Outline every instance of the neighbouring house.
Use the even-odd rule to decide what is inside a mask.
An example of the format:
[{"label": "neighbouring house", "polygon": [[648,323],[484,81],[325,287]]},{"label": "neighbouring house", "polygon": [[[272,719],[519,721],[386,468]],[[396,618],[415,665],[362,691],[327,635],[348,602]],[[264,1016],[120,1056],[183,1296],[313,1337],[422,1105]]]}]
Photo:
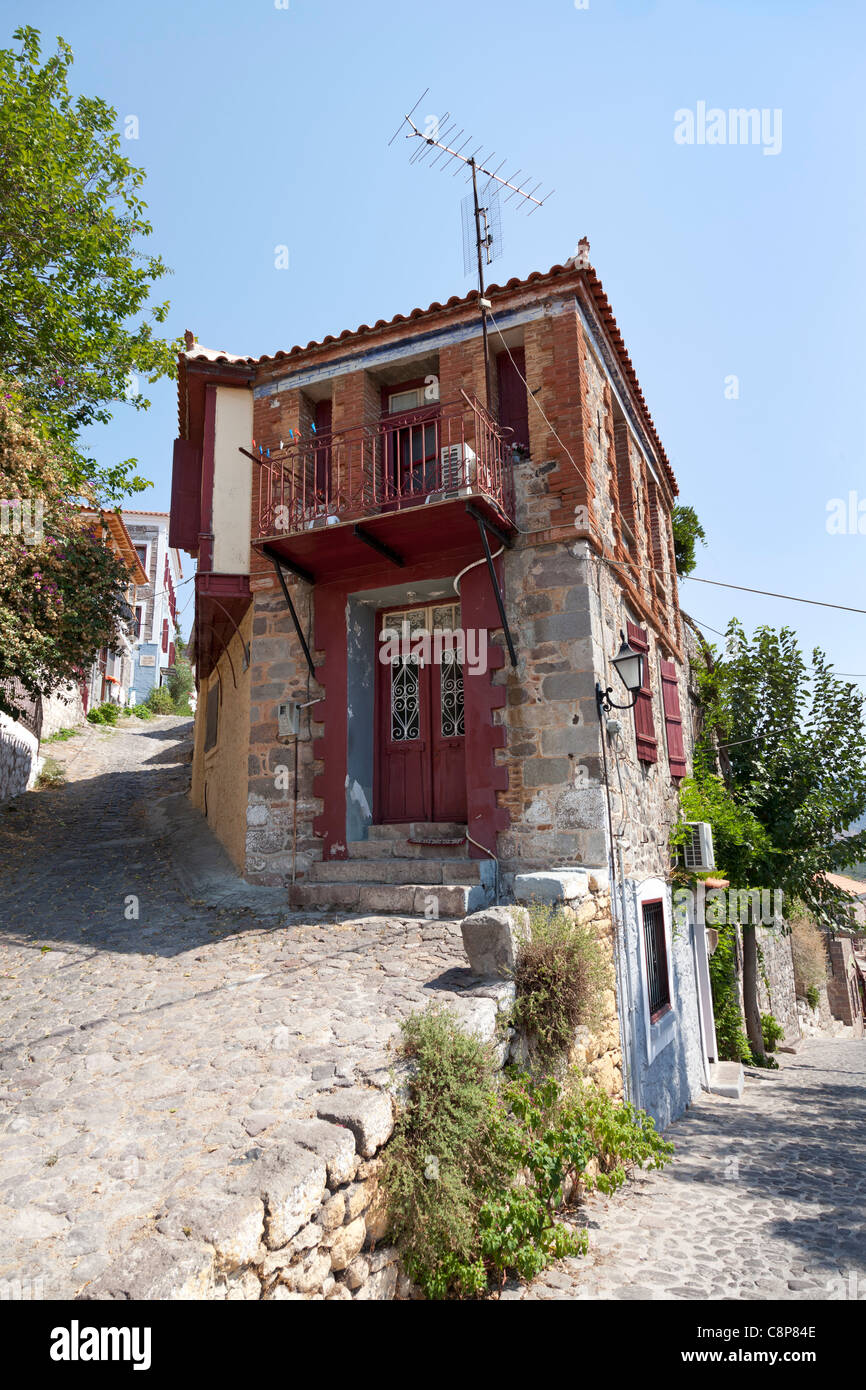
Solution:
[{"label": "neighbouring house", "polygon": [[866,930],[866,882],[845,874],[826,873],[826,879],[853,899],[848,910],[852,927],[856,930]]},{"label": "neighbouring house", "polygon": [[[51,726],[50,732],[73,723],[90,709],[103,703],[126,704],[135,702],[132,698],[134,673],[133,642],[135,615],[134,605],[139,586],[147,576],[122,514],[113,511],[99,512],[85,510],[84,517],[92,517],[94,526],[101,529],[103,540],[125,561],[129,574],[129,583],[125,594],[128,622],[125,626],[118,626],[115,643],[100,649],[88,671],[83,673],[80,685],[81,712],[75,710],[75,702],[69,700],[67,692],[60,691],[53,698],[49,722]],[[69,713],[65,717],[61,710],[64,704]],[[43,727],[43,737],[50,731]]]},{"label": "neighbouring house", "polygon": [[[462,916],[538,873],[560,882],[578,867],[609,878],[617,923],[617,976],[627,1093],[665,1124],[696,1096],[715,1058],[705,932],[701,924],[673,927],[669,838],[692,749],[686,638],[678,604],[671,511],[678,488],[585,242],[580,260],[490,288],[489,357],[485,355],[477,292],[261,358],[204,349],[190,334],[179,360],[180,437],[175,444],[169,543],[197,557],[193,640],[199,693],[191,796],[249,880],[287,886],[293,903],[310,909]],[[624,706],[631,699],[612,665],[623,636],[644,661],[635,707],[599,712],[597,688]]]},{"label": "neighbouring house", "polygon": [[169,543],[169,514],[162,512],[144,512],[125,510],[123,516],[147,581],[137,585],[134,599],[135,619],[132,646],[131,704],[144,702],[152,689],[163,684],[168,670],[174,664],[178,630],[177,589],[183,575],[179,551]]}]

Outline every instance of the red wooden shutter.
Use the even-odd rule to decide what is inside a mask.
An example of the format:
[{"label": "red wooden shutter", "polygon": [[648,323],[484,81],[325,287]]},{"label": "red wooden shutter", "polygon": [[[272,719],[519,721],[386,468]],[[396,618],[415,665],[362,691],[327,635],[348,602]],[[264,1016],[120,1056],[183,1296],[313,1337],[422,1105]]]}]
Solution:
[{"label": "red wooden shutter", "polygon": [[169,524],[169,544],[173,547],[195,551],[199,543],[198,539],[201,528],[201,491],[202,449],[190,441],[176,439],[174,446],[172,477],[171,510]]},{"label": "red wooden shutter", "polygon": [[634,706],[634,714],[637,745],[637,754],[640,761],[654,764],[658,759],[657,742],[654,731],[652,696],[650,680],[650,664],[648,658],[649,645],[647,632],[629,621],[627,627],[628,640],[633,649],[643,654],[643,683]]},{"label": "red wooden shutter", "polygon": [[511,350],[511,357],[505,350],[497,355],[497,365],[499,396],[499,419],[502,425],[514,430],[508,441],[529,448],[528,400],[526,388],[522,379],[526,374],[524,349],[518,347]]},{"label": "red wooden shutter", "polygon": [[175,665],[176,653],[175,643],[169,643],[169,666],[172,667]]},{"label": "red wooden shutter", "polygon": [[672,778],[678,779],[686,776],[686,764],[682,728],[682,721],[676,668],[674,663],[662,660],[660,663],[664,714],[669,765]]},{"label": "red wooden shutter", "polygon": [[162,651],[167,653],[169,644],[168,636],[169,632],[169,625],[168,620],[163,620],[162,637]]}]

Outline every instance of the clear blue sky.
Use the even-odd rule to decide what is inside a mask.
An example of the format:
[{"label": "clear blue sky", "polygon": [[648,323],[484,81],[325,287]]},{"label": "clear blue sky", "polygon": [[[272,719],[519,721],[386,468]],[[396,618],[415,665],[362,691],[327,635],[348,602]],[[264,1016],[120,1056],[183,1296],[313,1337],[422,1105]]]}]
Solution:
[{"label": "clear blue sky", "polygon": [[[499,282],[565,260],[585,234],[682,490],[710,537],[698,575],[866,608],[866,535],[826,533],[827,502],[855,490],[866,501],[863,419],[864,7],[855,0],[590,0],[586,10],[567,0],[438,0],[437,5],[355,0],[242,0],[103,1],[2,0],[4,44],[20,21],[66,38],[75,50],[74,84],[141,122],[128,154],[146,169],[153,247],[170,263],[171,334],[191,328],[205,345],[259,355],[466,291],[460,240],[461,180],[409,165],[406,144],[386,145],[402,114],[429,85],[420,115],[454,112],[470,132],[557,190],[549,204],[530,218],[504,214],[504,254],[493,270]],[[795,626],[807,648],[820,642],[842,672],[866,672],[866,617],[684,583],[682,605],[707,626],[723,629],[728,618]],[[122,408],[114,424],[86,441],[105,462],[135,454],[156,486],[137,504],[168,508],[175,387],[166,381],[150,391],[155,404],[146,416]],[[674,112],[705,106],[782,109],[781,151],[767,156],[761,146],[676,144]],[[290,269],[274,269],[274,246],[290,249]],[[739,377],[739,400],[725,399],[725,378]]]}]

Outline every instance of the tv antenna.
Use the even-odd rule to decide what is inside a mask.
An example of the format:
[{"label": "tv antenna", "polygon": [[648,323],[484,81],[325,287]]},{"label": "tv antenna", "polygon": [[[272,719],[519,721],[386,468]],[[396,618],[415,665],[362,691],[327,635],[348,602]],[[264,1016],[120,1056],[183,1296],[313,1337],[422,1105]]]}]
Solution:
[{"label": "tv antenna", "polygon": [[[490,304],[485,295],[484,264],[491,264],[501,251],[500,199],[506,203],[516,200],[515,208],[529,208],[529,216],[552,195],[554,190],[539,196],[540,182],[530,189],[531,178],[519,168],[506,177],[502,172],[508,161],[503,159],[493,168],[495,152],[483,155],[483,145],[478,145],[470,154],[474,141],[447,111],[443,117],[427,116],[423,131],[412,118],[428,92],[428,87],[403,119],[389,142],[389,147],[407,124],[406,139],[420,142],[410,157],[410,163],[430,162],[428,167],[438,166],[441,171],[453,168],[453,177],[466,168],[472,186],[471,205],[468,194],[463,204],[464,268],[467,274],[471,266],[472,221],[474,225],[475,258],[478,280],[485,368],[486,404],[489,410],[492,400],[488,335],[488,315]],[[479,197],[479,174],[486,181]]]}]

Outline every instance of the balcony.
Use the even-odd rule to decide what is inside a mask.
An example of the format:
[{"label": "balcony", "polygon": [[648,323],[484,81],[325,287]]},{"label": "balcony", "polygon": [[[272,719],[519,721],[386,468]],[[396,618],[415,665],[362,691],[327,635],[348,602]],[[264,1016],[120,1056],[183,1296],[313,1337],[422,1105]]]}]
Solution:
[{"label": "balcony", "polygon": [[278,555],[299,572],[317,579],[371,567],[371,549],[398,565],[419,562],[439,553],[479,547],[477,519],[479,515],[500,532],[514,531],[510,433],[500,426],[477,400],[464,394],[460,401],[387,418],[375,427],[360,426],[305,440],[289,449],[256,457],[258,477],[253,480],[258,543],[272,556]]}]

